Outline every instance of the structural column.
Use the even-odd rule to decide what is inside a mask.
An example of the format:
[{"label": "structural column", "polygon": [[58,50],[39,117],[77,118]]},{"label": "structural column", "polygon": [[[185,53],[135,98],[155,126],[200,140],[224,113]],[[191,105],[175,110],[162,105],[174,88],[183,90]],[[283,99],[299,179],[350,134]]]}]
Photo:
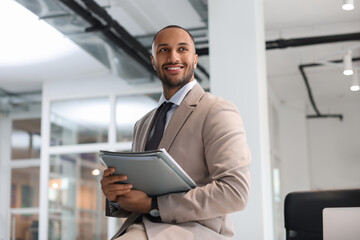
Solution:
[{"label": "structural column", "polygon": [[0,112],[0,131],[1,135],[0,144],[0,230],[0,240],[10,239],[10,202],[11,188],[10,190],[11,182],[10,160],[11,156],[11,119],[7,116],[2,117]]},{"label": "structural column", "polygon": [[243,211],[231,215],[235,230],[235,239],[269,240],[274,238],[273,230],[272,197],[269,140],[267,89],[265,58],[265,47],[262,0],[243,1],[231,0],[208,0],[210,71],[210,89],[213,94],[224,98],[234,103],[238,108],[242,116],[247,134],[249,146],[252,153],[252,163],[251,167],[252,183],[250,199],[247,208]]}]

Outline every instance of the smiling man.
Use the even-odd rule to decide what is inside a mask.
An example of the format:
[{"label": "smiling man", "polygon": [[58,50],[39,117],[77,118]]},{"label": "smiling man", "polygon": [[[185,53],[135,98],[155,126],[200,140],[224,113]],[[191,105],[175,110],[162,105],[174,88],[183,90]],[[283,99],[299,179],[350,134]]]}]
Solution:
[{"label": "smiling man", "polygon": [[[155,35],[152,47],[152,54],[151,58],[153,66],[163,84],[164,94],[167,99],[170,99],[175,92],[176,92],[187,83],[194,80],[194,70],[197,64],[198,56],[195,52],[195,46],[193,37],[185,30],[178,28],[169,26],[161,31],[156,35]],[[178,41],[182,39],[185,41]]]},{"label": "smiling man", "polygon": [[205,92],[194,78],[194,70],[197,64],[198,57],[195,52],[194,38],[188,31],[178,26],[171,25],[164,28],[156,34],[153,41],[151,61],[156,72],[162,83],[163,92],[157,108],[149,112],[136,123],[134,130],[132,151],[153,150],[159,148],[165,148],[169,153],[197,184],[196,188],[184,193],[173,193],[152,197],[141,191],[132,189],[132,184],[118,184],[117,182],[126,179],[126,174],[113,176],[114,169],[110,168],[104,171],[104,175],[101,181],[102,189],[107,198],[106,211],[107,216],[128,218],[112,239],[148,239],[152,240],[179,239],[231,239],[233,235],[233,228],[228,214],[241,210],[246,207],[250,186],[250,173],[249,169],[251,156],[246,140],[246,136],[240,115],[235,106],[229,102]]}]

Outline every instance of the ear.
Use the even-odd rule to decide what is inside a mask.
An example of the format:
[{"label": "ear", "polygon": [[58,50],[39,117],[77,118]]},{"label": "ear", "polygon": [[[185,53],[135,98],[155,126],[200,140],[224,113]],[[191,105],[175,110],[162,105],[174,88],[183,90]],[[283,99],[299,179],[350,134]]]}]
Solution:
[{"label": "ear", "polygon": [[150,56],[152,65],[154,70],[156,71],[156,67],[154,57],[152,55]]},{"label": "ear", "polygon": [[196,53],[194,56],[194,69],[196,69],[198,60],[198,56]]}]

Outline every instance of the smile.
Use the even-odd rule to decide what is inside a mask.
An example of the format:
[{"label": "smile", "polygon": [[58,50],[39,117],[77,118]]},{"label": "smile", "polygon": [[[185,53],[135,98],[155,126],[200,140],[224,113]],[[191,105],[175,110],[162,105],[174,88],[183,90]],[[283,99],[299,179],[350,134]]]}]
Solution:
[{"label": "smile", "polygon": [[182,68],[180,67],[170,67],[165,69],[169,70],[177,70]]},{"label": "smile", "polygon": [[169,65],[171,66],[167,66],[163,69],[166,69],[164,70],[171,74],[176,74],[181,72],[184,68],[184,66],[174,65]]}]

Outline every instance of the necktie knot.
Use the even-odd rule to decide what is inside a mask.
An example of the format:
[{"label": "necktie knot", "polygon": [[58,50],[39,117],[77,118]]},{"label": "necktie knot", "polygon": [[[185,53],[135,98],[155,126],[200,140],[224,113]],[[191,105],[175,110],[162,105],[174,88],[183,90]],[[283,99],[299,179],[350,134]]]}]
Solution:
[{"label": "necktie knot", "polygon": [[167,113],[169,111],[173,104],[172,102],[164,102],[162,105],[162,107],[160,111],[163,112]]}]

